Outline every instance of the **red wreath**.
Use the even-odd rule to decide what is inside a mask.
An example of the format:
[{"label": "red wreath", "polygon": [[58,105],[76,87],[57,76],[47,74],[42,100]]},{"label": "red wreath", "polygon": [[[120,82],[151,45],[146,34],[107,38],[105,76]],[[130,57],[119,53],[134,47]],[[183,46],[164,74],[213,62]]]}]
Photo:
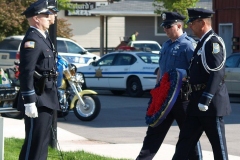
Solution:
[{"label": "red wreath", "polygon": [[155,88],[150,91],[151,95],[150,102],[149,100],[148,106],[149,104],[147,111],[145,119],[146,119],[146,124],[150,125],[151,127],[155,127],[159,125],[166,117],[171,110],[173,106],[176,101],[180,91],[182,83],[182,77],[181,73],[174,69],[172,69],[164,74],[160,81],[155,87]]},{"label": "red wreath", "polygon": [[161,108],[168,95],[168,93],[170,89],[171,85],[170,81],[170,77],[169,74],[164,74],[160,82],[160,86],[155,88],[150,91],[150,93],[152,96],[152,101],[147,112],[147,116],[151,116],[157,113]]}]

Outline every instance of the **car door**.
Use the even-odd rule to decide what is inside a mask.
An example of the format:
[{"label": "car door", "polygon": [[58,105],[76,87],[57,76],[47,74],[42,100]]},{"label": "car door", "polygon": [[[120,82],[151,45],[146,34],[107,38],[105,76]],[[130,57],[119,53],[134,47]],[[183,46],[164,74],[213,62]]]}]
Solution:
[{"label": "car door", "polygon": [[132,60],[134,58],[136,58],[130,54],[120,53],[118,53],[114,60],[112,67],[109,70],[109,82],[110,88],[126,88],[126,81],[127,77],[131,74],[131,70]]},{"label": "car door", "polygon": [[229,94],[240,94],[240,56],[239,54],[237,55],[232,55],[228,57],[226,61],[225,78],[225,82],[227,86]]},{"label": "car door", "polygon": [[[112,66],[115,55],[116,54],[110,54],[103,57],[98,61],[97,61],[95,65],[90,65],[88,66],[88,70],[83,72],[85,80],[87,87],[98,88],[109,88],[109,80],[108,82],[109,76],[109,71]],[[81,71],[81,68],[79,68],[79,71]]]}]

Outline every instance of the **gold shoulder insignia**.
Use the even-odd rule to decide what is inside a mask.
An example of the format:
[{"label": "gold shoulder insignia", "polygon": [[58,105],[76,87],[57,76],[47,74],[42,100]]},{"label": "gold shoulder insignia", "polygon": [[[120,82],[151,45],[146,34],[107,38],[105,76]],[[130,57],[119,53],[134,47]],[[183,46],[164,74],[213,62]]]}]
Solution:
[{"label": "gold shoulder insignia", "polygon": [[218,43],[213,43],[213,49],[212,53],[215,54],[219,53],[220,51],[220,47]]},{"label": "gold shoulder insignia", "polygon": [[26,41],[24,45],[24,48],[35,48],[35,42],[33,41]]}]

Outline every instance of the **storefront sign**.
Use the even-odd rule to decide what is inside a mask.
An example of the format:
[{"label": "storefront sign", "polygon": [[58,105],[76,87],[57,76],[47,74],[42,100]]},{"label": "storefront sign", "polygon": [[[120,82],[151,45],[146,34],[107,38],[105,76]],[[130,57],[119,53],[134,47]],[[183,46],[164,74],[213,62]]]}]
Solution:
[{"label": "storefront sign", "polygon": [[108,2],[75,2],[73,3],[74,2],[70,3],[74,5],[69,6],[73,8],[73,11],[67,10],[65,12],[65,16],[91,16],[89,12],[91,10],[99,7],[102,6],[108,5]]}]

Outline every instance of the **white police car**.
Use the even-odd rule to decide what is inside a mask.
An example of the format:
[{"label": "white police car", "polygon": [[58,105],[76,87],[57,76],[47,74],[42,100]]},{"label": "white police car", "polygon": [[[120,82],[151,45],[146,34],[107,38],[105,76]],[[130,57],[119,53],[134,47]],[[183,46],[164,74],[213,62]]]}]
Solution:
[{"label": "white police car", "polygon": [[150,90],[154,88],[156,83],[157,71],[159,67],[158,63],[159,55],[150,52],[134,51],[115,51],[107,54],[102,57],[97,61],[88,66],[78,67],[77,72],[82,74],[84,78],[85,82],[83,87],[94,89],[99,89],[110,90],[113,94],[118,95],[122,95],[126,90],[128,94],[133,97],[139,97],[143,95],[144,91]]}]

